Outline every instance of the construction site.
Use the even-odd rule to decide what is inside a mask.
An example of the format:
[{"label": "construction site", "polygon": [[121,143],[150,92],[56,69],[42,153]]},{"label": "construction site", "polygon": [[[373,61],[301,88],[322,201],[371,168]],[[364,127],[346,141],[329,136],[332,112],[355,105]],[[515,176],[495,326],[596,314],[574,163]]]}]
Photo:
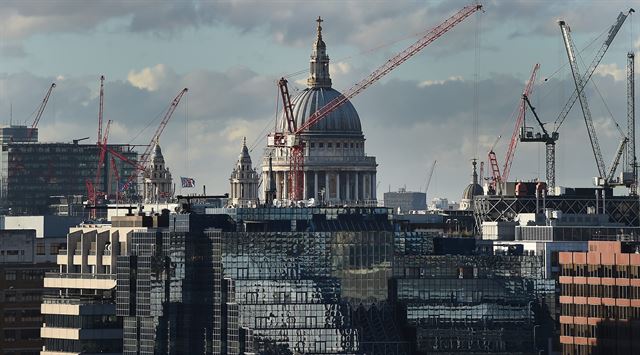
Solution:
[{"label": "construction site", "polygon": [[[44,215],[81,216],[85,222],[71,231],[58,255],[58,271],[45,274],[44,283],[51,295],[43,300],[42,354],[76,353],[335,354],[590,354],[601,334],[579,334],[564,330],[560,339],[560,324],[574,324],[561,316],[560,283],[559,252],[587,253],[589,240],[640,240],[640,191],[635,144],[635,91],[634,52],[626,53],[626,128],[616,123],[621,139],[610,164],[606,165],[586,90],[612,43],[634,10],[619,13],[589,65],[584,70],[568,24],[563,19],[557,23],[573,84],[572,93],[553,122],[534,106],[540,64],[535,63],[521,93],[514,95],[514,126],[503,161],[499,160],[498,138],[484,157],[472,157],[471,183],[464,188],[460,204],[434,209],[427,208],[427,193],[437,164],[453,163],[434,159],[420,192],[401,191],[378,196],[378,172],[386,167],[368,153],[362,122],[352,100],[453,29],[485,8],[477,3],[458,9],[352,86],[341,92],[333,88],[322,17],[316,19],[305,89],[293,90],[295,75],[283,75],[272,88],[277,91],[276,118],[272,130],[260,138],[263,151],[255,167],[245,137],[235,163],[229,165],[229,186],[213,186],[220,195],[195,194],[180,197],[160,145],[161,137],[188,89],[182,88],[163,111],[147,144],[119,144],[108,141],[113,121],[104,118],[105,76],[99,76],[96,143],[85,137],[63,143],[39,142],[38,125],[57,84],[51,84],[36,110],[33,124],[0,128],[0,213],[5,216]],[[562,144],[560,129],[579,104],[597,174],[584,182],[590,187],[567,187],[557,180],[557,147]],[[512,178],[511,171],[519,143],[535,143],[544,147],[545,179]],[[181,187],[195,188],[194,178],[180,177]],[[78,306],[78,315],[61,312],[63,305]],[[66,328],[78,329],[77,339],[67,339]],[[101,311],[82,315],[82,307]],[[619,278],[638,278],[621,271]],[[93,332],[81,332],[88,323]]]}]

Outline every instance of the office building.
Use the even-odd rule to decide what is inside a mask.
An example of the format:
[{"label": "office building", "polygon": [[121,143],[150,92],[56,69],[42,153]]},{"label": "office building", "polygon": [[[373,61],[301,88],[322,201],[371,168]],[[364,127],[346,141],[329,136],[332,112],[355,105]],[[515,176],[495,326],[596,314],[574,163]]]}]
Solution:
[{"label": "office building", "polygon": [[116,316],[116,258],[129,252],[132,231],[143,231],[150,227],[157,226],[159,217],[141,216],[112,217],[112,224],[84,224],[71,228],[67,237],[65,249],[60,250],[57,256],[58,271],[45,274],[44,287],[52,291],[52,295],[45,297],[42,302],[41,309],[44,319],[41,325],[40,334],[44,341],[44,346],[40,355],[53,355],[63,353],[94,353],[121,354],[123,346],[123,331],[122,320]]},{"label": "office building", "polygon": [[35,230],[0,230],[0,354],[39,354],[43,344],[40,334],[40,328],[43,321],[40,310],[40,306],[45,290],[43,286],[44,273],[56,270],[55,258],[60,244],[64,242],[64,238],[56,238],[36,239]]},{"label": "office building", "polygon": [[633,354],[640,353],[640,314],[640,242],[606,241],[589,241],[588,252],[562,252],[559,256],[561,271],[560,281],[561,287],[560,301],[561,305],[561,314],[560,318],[561,328],[560,340],[563,355],[590,354]]},{"label": "office building", "polygon": [[[11,142],[2,144],[2,150],[0,157],[0,211],[12,215],[31,215],[48,214],[51,204],[56,204],[56,197],[80,195],[86,200],[87,196],[87,181],[91,181],[98,192],[100,198],[115,196],[119,184],[116,180],[116,176],[124,179],[132,175],[134,167],[107,152],[104,165],[101,169],[98,185],[95,183],[99,158],[99,146],[91,144],[81,144],[77,142],[71,143]],[[137,161],[137,153],[128,145],[108,145],[109,149],[116,151],[131,161]],[[137,196],[137,184],[131,184],[130,190],[124,191],[121,195]],[[111,160],[112,156],[118,172],[113,171]]]}]

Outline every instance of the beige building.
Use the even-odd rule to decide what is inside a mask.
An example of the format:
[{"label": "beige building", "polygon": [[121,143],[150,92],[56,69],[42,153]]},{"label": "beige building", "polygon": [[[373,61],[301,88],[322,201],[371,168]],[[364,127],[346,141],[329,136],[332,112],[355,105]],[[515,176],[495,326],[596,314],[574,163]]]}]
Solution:
[{"label": "beige building", "polygon": [[44,287],[53,291],[56,295],[44,297],[41,307],[43,321],[40,333],[44,341],[44,346],[41,355],[95,353],[122,354],[122,323],[116,316],[115,296],[116,280],[116,256],[127,254],[130,246],[131,234],[135,231],[144,231],[157,224],[157,217],[139,216],[113,217],[112,224],[84,224],[70,229],[65,250],[60,250],[57,257],[58,271],[53,273],[47,273],[44,279]]},{"label": "beige building", "polygon": [[165,203],[173,197],[173,184],[171,172],[165,164],[165,160],[163,156],[159,142],[155,143],[154,151],[150,158],[150,162],[143,176],[143,197],[144,203]]},{"label": "beige building", "polygon": [[259,203],[258,189],[259,181],[259,175],[252,165],[252,161],[246,144],[246,136],[243,140],[242,150],[239,156],[235,167],[230,178],[230,187],[231,191],[228,203],[230,207],[257,207]]}]

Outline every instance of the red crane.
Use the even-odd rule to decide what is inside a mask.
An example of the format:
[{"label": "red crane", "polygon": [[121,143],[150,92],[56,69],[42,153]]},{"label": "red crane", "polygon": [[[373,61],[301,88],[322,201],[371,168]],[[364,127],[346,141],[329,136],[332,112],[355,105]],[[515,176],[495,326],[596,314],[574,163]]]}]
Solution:
[{"label": "red crane", "polygon": [[315,112],[299,127],[295,130],[295,122],[293,116],[289,117],[287,111],[292,106],[288,97],[288,91],[281,88],[286,86],[286,81],[280,80],[279,85],[288,121],[288,131],[286,135],[282,132],[277,132],[267,140],[271,146],[285,148],[289,148],[290,152],[289,157],[290,169],[289,182],[289,199],[294,200],[302,200],[304,159],[303,152],[305,144],[299,135],[323,119],[343,104],[373,84],[440,37],[475,12],[482,9],[482,5],[478,4],[466,6],[440,24],[435,27],[413,44],[386,62],[367,77],[356,84]]},{"label": "red crane", "polygon": [[98,124],[97,143],[99,146],[102,140],[102,127],[103,119],[104,97],[104,82],[105,78],[103,74],[100,78],[100,82],[99,103]]},{"label": "red crane", "polygon": [[41,118],[45,108],[47,104],[53,89],[53,88],[57,87],[55,83],[52,83],[48,90],[39,107],[36,112],[35,118],[32,124],[28,134],[28,140],[30,140]]},{"label": "red crane", "polygon": [[116,183],[116,190],[115,195],[116,199],[116,203],[118,203],[118,199],[120,186],[120,178],[119,174],[115,160],[116,159],[112,156],[110,160],[111,164],[111,168],[112,168]]},{"label": "red crane", "polygon": [[[133,165],[136,168],[123,186],[123,190],[126,190],[137,177],[139,172],[145,171],[150,156],[156,142],[158,142],[160,137],[181,100],[184,95],[188,92],[188,88],[185,88],[179,92],[177,96],[173,99],[160,124],[156,130],[149,144],[141,156],[138,162]],[[114,154],[123,161],[130,161],[120,154]],[[109,150],[111,152],[115,151]]]},{"label": "red crane", "polygon": [[[519,140],[520,132],[522,128],[523,122],[525,116],[526,104],[524,99],[521,98],[518,109],[518,116],[516,120],[514,128],[505,159],[501,175],[498,165],[497,159],[494,151],[492,147],[488,155],[493,177],[494,188],[496,183],[508,180],[517,144]],[[529,97],[533,89],[537,72],[540,66],[540,65],[536,63],[533,68],[531,75],[524,89],[523,96]]]}]

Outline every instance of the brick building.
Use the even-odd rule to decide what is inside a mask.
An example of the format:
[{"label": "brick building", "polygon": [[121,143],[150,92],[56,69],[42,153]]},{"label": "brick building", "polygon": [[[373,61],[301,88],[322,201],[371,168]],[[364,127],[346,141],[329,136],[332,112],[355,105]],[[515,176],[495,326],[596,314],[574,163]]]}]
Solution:
[{"label": "brick building", "polygon": [[640,242],[602,241],[589,241],[589,252],[560,252],[559,259],[561,270],[560,282],[561,286],[561,314],[560,319],[561,327],[560,342],[565,355],[581,354],[635,354],[640,353],[640,283]]}]

